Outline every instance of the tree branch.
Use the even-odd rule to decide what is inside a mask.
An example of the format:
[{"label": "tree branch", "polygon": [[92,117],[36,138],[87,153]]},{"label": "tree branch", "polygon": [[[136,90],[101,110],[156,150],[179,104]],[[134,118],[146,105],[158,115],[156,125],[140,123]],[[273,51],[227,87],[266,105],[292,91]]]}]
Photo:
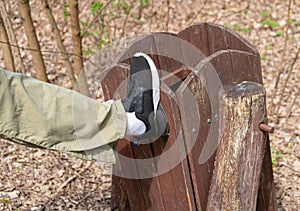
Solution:
[{"label": "tree branch", "polygon": [[[17,41],[12,24],[7,11],[6,9],[6,5],[4,0],[1,0],[0,3],[0,12],[2,16],[3,20],[4,23],[7,30],[8,36],[11,41],[10,43],[17,44]],[[21,54],[19,49],[12,49],[12,51],[16,57],[17,62],[16,63],[16,71],[25,74],[26,72],[22,59]]]},{"label": "tree branch", "polygon": [[50,23],[54,31],[55,37],[57,44],[57,45],[61,52],[63,52],[62,56],[64,61],[65,66],[66,66],[69,78],[73,87],[75,86],[76,80],[74,73],[74,71],[70,61],[65,47],[63,43],[59,28],[58,27],[54,17],[52,13],[52,11],[49,5],[48,0],[42,0],[43,5],[45,9]]},{"label": "tree branch", "polygon": [[8,44],[2,44],[3,54],[4,62],[6,70],[7,69],[13,71],[15,71],[15,69],[13,57],[11,50],[11,48],[9,44],[9,41],[6,29],[4,25],[4,23],[1,14],[0,15],[0,41],[2,40]]}]

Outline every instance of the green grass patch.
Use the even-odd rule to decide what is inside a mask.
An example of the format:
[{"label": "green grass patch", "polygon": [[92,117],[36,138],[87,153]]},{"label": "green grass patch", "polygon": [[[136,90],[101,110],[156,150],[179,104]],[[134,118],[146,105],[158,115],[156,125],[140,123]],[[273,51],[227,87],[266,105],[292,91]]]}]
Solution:
[{"label": "green grass patch", "polygon": [[272,28],[280,26],[279,25],[279,23],[270,18],[267,19],[262,21],[261,23],[262,25],[266,25]]},{"label": "green grass patch", "polygon": [[265,61],[269,59],[268,58],[262,54],[260,54],[260,59]]},{"label": "green grass patch", "polygon": [[270,16],[271,12],[269,11],[262,11],[260,14],[261,17],[266,18]]},{"label": "green grass patch", "polygon": [[250,33],[252,31],[250,30],[252,29],[246,27],[242,28],[242,32],[245,33]]},{"label": "green grass patch", "polygon": [[12,201],[6,198],[0,198],[0,203],[7,204],[11,204],[12,202]]},{"label": "green grass patch", "polygon": [[292,40],[290,41],[295,41],[296,39],[296,38],[293,34],[290,39]]},{"label": "green grass patch", "polygon": [[288,24],[291,25],[295,24],[297,22],[295,20],[291,19],[289,19]]},{"label": "green grass patch", "polygon": [[280,37],[284,36],[284,35],[283,31],[279,30],[276,31],[276,36],[280,36]]},{"label": "green grass patch", "polygon": [[284,158],[284,154],[277,152],[277,150],[273,147],[271,147],[271,152],[272,164],[276,165],[278,161],[279,160]]}]

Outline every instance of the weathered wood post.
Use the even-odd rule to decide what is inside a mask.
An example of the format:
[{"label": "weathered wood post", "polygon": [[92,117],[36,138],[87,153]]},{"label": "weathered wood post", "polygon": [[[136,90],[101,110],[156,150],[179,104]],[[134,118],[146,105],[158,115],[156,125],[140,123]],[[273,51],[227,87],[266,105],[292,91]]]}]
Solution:
[{"label": "weathered wood post", "polygon": [[234,86],[225,87],[220,94],[221,109],[220,119],[221,137],[221,142],[217,151],[215,161],[215,165],[212,177],[207,207],[207,210],[255,210],[262,166],[265,150],[266,141],[263,132],[259,129],[259,125],[265,121],[266,110],[265,105],[265,91],[262,85],[254,82],[244,82]]}]

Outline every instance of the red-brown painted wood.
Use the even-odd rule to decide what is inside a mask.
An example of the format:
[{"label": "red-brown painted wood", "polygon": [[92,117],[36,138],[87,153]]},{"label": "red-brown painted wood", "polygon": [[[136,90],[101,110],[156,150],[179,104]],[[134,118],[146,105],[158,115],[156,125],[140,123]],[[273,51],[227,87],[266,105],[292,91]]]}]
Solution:
[{"label": "red-brown painted wood", "polygon": [[[218,133],[217,126],[219,120],[215,118],[216,106],[210,107],[218,102],[207,94],[216,93],[218,82],[211,80],[217,75],[223,85],[231,85],[246,80],[262,84],[261,68],[258,50],[246,40],[236,33],[222,26],[211,23],[201,23],[189,27],[176,35],[168,33],[154,33],[141,37],[131,44],[119,59],[119,63],[130,64],[131,58],[135,52],[144,52],[151,56],[160,71],[162,86],[161,100],[166,112],[170,127],[170,137],[166,140],[161,139],[153,143],[135,147],[127,140],[121,140],[118,144],[118,152],[128,157],[137,158],[150,158],[161,154],[172,147],[176,149],[168,161],[161,161],[156,168],[169,168],[172,162],[183,150],[188,150],[189,154],[182,162],[170,171],[156,177],[138,180],[120,178],[113,175],[112,208],[123,210],[205,210],[212,174],[214,168],[215,152],[211,153],[209,158],[203,163],[198,162],[203,149],[210,151],[215,150]],[[275,210],[274,186],[270,159],[269,146],[267,145],[262,171],[262,177],[259,188],[257,210]],[[126,85],[126,79],[129,68],[118,66],[108,70],[102,84],[105,99],[116,99],[125,97]],[[120,159],[122,171],[151,171],[147,169],[138,169],[136,165],[129,167],[123,166]],[[212,135],[211,142],[207,143],[206,140],[209,135]],[[216,134],[211,134],[210,131],[216,131]]]}]

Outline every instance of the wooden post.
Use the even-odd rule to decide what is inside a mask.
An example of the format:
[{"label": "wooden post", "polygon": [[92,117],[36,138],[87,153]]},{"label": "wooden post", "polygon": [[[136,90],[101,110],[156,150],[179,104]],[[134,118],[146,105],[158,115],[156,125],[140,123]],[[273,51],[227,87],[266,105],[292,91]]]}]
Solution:
[{"label": "wooden post", "polygon": [[237,85],[225,88],[219,96],[221,104],[220,111],[220,132],[219,136],[221,137],[216,156],[207,206],[207,210],[256,210],[256,205],[260,178],[262,165],[264,158],[266,141],[265,135],[259,128],[259,124],[265,120],[266,111],[265,104],[265,91],[262,85],[254,82],[243,82]]}]

